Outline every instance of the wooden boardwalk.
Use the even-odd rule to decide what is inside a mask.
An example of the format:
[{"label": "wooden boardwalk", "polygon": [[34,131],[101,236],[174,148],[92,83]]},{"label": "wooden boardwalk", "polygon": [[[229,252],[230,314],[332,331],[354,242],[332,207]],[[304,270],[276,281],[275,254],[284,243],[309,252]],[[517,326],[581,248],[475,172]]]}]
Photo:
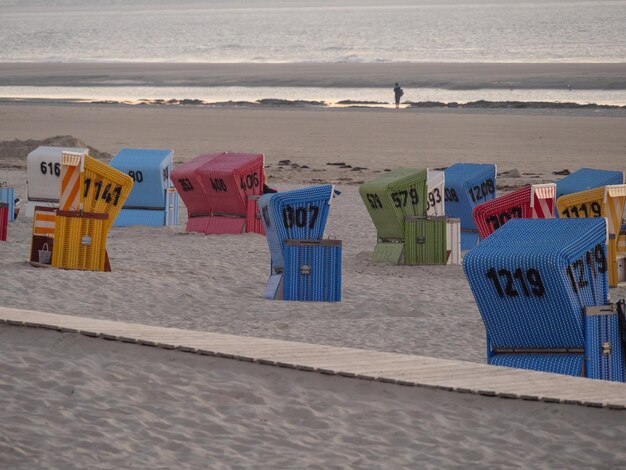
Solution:
[{"label": "wooden boardwalk", "polygon": [[302,370],[412,386],[419,386],[489,396],[573,404],[626,410],[626,384],[595,380],[460,361],[348,348],[239,336],[126,323],[0,307],[0,322],[12,325],[44,328],[96,337],[195,353]]}]

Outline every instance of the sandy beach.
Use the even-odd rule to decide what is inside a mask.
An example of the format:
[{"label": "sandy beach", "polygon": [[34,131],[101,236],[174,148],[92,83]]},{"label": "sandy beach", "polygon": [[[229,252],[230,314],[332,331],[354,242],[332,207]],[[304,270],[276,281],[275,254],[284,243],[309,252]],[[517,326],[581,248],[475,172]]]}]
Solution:
[{"label": "sandy beach", "polygon": [[[323,182],[335,183],[342,194],[333,202],[326,236],[343,240],[343,302],[335,304],[272,302],[261,298],[270,266],[266,239],[256,235],[209,236],[185,233],[186,210],[181,210],[181,226],[164,228],[113,228],[108,239],[112,273],[34,269],[27,264],[32,221],[21,216],[9,226],[8,242],[0,244],[0,303],[4,306],[155,325],[485,362],[485,337],[482,322],[460,266],[375,266],[369,260],[377,235],[357,191],[360,183],[398,166],[441,168],[458,161],[497,163],[499,192],[531,182],[547,182],[561,178],[552,172],[585,167],[626,170],[626,113],[583,110],[476,110],[222,109],[199,107],[138,106],[24,102],[0,104],[0,141],[39,139],[68,134],[112,156],[122,147],[172,148],[176,164],[200,154],[227,150],[265,153],[269,184],[283,190]],[[13,424],[0,429],[0,462],[11,468],[62,468],[75,465],[93,468],[129,467],[294,468],[380,468],[433,467],[606,468],[619,465],[626,457],[622,412],[488,398],[355,381],[96,340],[5,326],[0,328],[3,376],[0,380],[0,422]],[[0,162],[0,178],[26,198],[25,160],[7,151]],[[626,297],[626,288],[611,289],[612,299]],[[337,168],[338,161],[353,168]]]}]

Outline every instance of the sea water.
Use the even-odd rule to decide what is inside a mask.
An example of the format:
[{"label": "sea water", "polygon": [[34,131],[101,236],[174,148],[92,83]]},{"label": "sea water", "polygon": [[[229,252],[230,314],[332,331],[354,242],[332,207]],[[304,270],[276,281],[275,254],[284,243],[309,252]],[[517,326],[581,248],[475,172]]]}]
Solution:
[{"label": "sea water", "polygon": [[[514,0],[336,0],[231,0],[186,1],[182,4],[157,0],[0,0],[0,61],[57,62],[135,62],[286,63],[315,62],[333,63],[440,62],[554,62],[561,63],[626,62],[626,1]],[[368,93],[357,96],[345,95],[344,99],[365,99]],[[564,102],[570,96],[564,93],[557,98]]]}]

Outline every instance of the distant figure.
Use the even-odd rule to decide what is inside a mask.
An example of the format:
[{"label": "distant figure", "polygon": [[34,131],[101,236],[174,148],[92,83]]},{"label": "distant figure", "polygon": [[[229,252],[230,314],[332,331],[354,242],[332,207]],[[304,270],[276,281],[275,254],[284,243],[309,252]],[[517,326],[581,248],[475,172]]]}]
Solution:
[{"label": "distant figure", "polygon": [[393,91],[394,91],[396,109],[399,108],[400,99],[403,95],[404,93],[402,89],[396,81]]}]

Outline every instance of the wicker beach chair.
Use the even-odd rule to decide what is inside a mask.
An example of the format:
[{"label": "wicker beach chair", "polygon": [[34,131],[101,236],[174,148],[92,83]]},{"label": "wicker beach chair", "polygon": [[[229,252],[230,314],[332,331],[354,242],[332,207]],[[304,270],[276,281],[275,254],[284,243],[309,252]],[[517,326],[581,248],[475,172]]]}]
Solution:
[{"label": "wicker beach chair", "polygon": [[144,149],[122,148],[110,162],[111,166],[130,176],[134,182],[133,188],[124,206],[115,220],[114,226],[121,227],[136,225],[159,226],[178,225],[178,219],[179,205],[178,194],[173,187],[170,177],[173,164],[173,151],[165,149]]},{"label": "wicker beach chair", "polygon": [[447,216],[460,219],[461,229],[461,250],[467,250],[477,245],[480,239],[476,225],[472,216],[473,208],[477,205],[496,198],[496,178],[497,172],[496,165],[492,164],[456,163],[445,169],[445,211]]},{"label": "wicker beach chair", "polygon": [[484,323],[487,335],[487,360],[489,364],[624,382],[623,350],[617,331],[617,313],[608,304],[608,263],[606,242],[607,236],[606,221],[599,219],[524,219],[509,221],[467,254],[464,260],[464,269]]},{"label": "wicker beach chair", "polygon": [[[132,190],[134,180],[124,173],[87,155],[70,152],[63,152],[61,164],[61,190],[59,200],[59,208],[54,218],[54,245],[51,262],[52,266],[64,269],[110,271],[106,249],[107,235]],[[34,224],[34,230],[42,225]]]},{"label": "wicker beach chair", "polygon": [[385,262],[399,265],[404,255],[405,231],[405,217],[410,216],[426,216],[427,198],[427,169],[399,168],[363,184],[359,188],[359,192],[364,203],[376,228],[378,238],[372,257],[372,262]]},{"label": "wicker beach chair", "polygon": [[588,168],[582,168],[557,181],[556,196],[557,201],[561,196],[590,189],[608,185],[625,184],[624,176],[624,172],[620,171],[605,170]]},{"label": "wicker beach chair", "polygon": [[189,232],[200,232],[208,234],[236,234],[246,232],[264,233],[258,221],[259,215],[257,208],[258,197],[262,194],[264,178],[264,154],[257,154],[224,152],[216,154],[201,155],[171,171],[173,183],[187,208],[189,217],[186,229]]},{"label": "wicker beach chair", "polygon": [[335,240],[322,240],[332,200],[335,194],[334,185],[323,185],[265,195],[259,199],[259,207],[266,234],[271,257],[270,276],[265,293],[266,298],[275,299],[311,301],[315,300],[332,301],[339,301],[341,297],[341,243]]},{"label": "wicker beach chair", "polygon": [[510,220],[516,218],[554,218],[556,185],[552,183],[547,184],[527,185],[517,190],[478,205],[473,208],[472,215],[481,239],[485,238]]},{"label": "wicker beach chair", "polygon": [[626,184],[610,185],[565,195],[559,198],[556,205],[561,218],[571,218],[602,217],[606,218],[608,222],[609,239],[608,243],[609,271],[609,286],[614,287],[626,281],[626,269],[624,265],[626,254],[620,250],[625,243],[622,238],[626,237],[626,233],[622,233],[621,229],[624,219],[624,211],[626,207]]}]

